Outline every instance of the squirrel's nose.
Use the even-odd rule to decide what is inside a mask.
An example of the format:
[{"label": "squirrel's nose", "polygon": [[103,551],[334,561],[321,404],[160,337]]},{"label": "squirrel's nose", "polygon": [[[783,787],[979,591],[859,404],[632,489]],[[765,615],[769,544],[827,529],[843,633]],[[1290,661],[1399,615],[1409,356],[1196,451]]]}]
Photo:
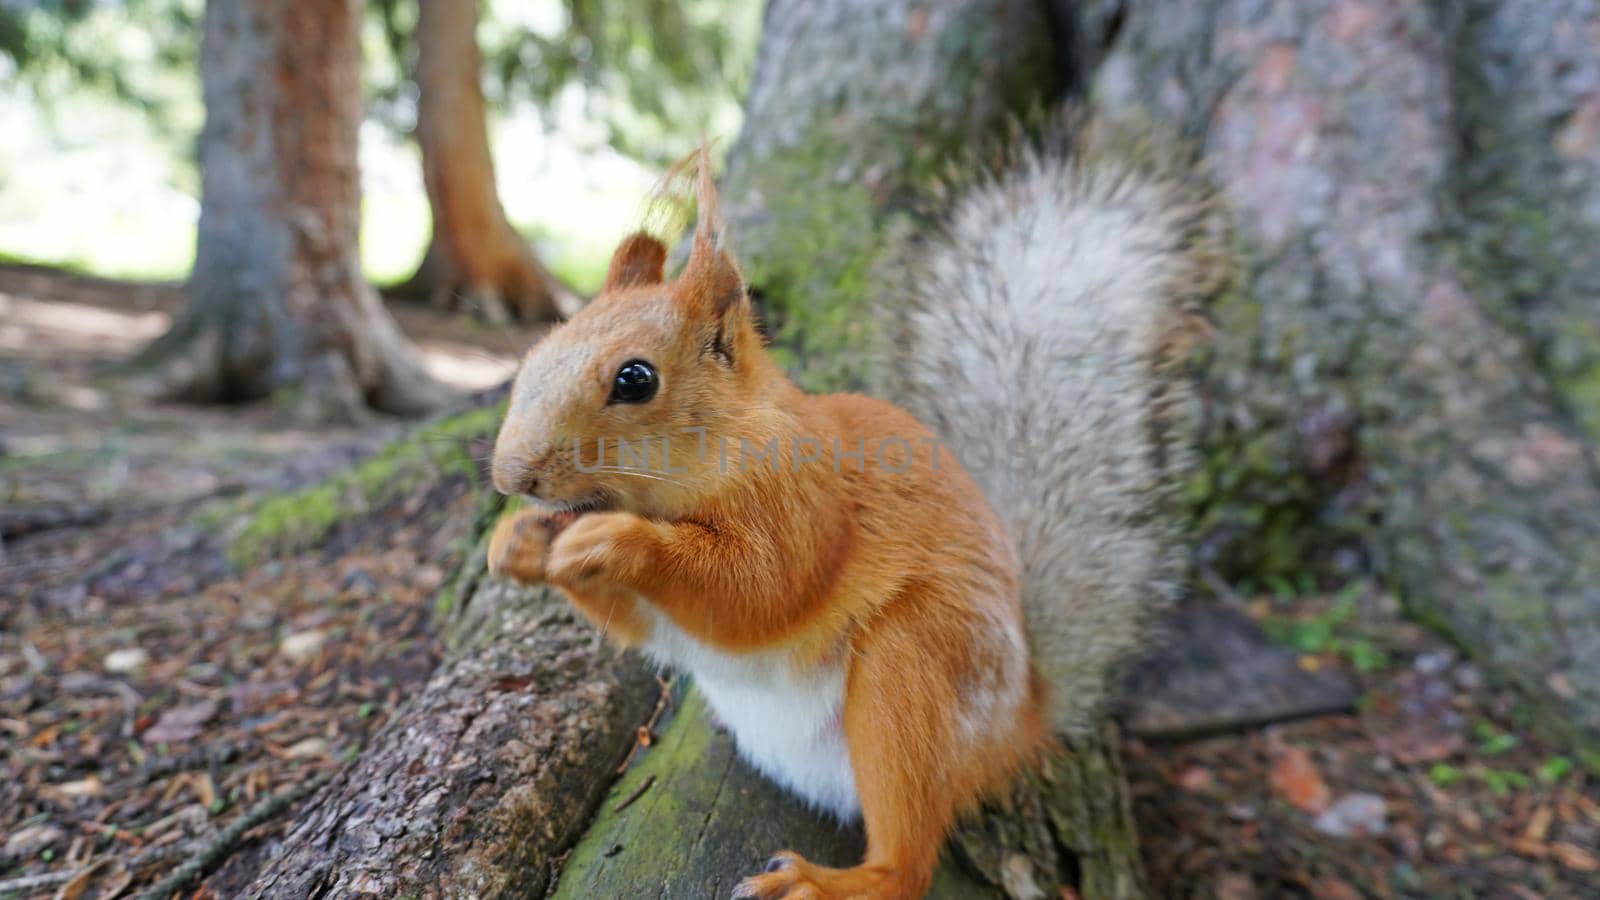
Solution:
[{"label": "squirrel's nose", "polygon": [[494,466],[491,479],[496,490],[504,495],[511,496],[523,494],[531,494],[537,489],[538,477],[523,466]]}]

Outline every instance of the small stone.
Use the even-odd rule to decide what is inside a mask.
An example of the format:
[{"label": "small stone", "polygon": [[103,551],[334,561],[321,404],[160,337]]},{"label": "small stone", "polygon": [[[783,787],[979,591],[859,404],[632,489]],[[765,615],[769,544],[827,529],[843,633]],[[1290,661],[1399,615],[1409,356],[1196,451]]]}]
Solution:
[{"label": "small stone", "polygon": [[303,663],[315,658],[327,640],[327,634],[319,629],[294,633],[284,638],[280,644],[279,652],[296,663]]},{"label": "small stone", "polygon": [[1248,822],[1256,820],[1259,814],[1257,809],[1253,806],[1248,804],[1233,804],[1227,807],[1227,813],[1230,819],[1240,822]]},{"label": "small stone", "polygon": [[1454,654],[1448,650],[1443,650],[1420,654],[1414,659],[1413,667],[1417,672],[1427,675],[1439,674],[1449,668],[1454,661]]},{"label": "small stone", "polygon": [[1453,674],[1456,685],[1463,690],[1470,691],[1478,690],[1484,686],[1485,680],[1481,669],[1469,663],[1464,663],[1457,668]]},{"label": "small stone", "polygon": [[115,674],[126,674],[136,671],[146,665],[150,659],[148,652],[141,648],[134,647],[115,650],[108,654],[103,661],[103,666],[107,672]]},{"label": "small stone", "polygon": [[341,591],[359,598],[372,598],[378,593],[378,583],[376,579],[369,571],[359,566],[353,566],[344,573],[340,587]]},{"label": "small stone", "polygon": [[1314,820],[1314,826],[1319,831],[1334,837],[1346,838],[1364,835],[1380,835],[1385,832],[1387,809],[1386,803],[1382,797],[1371,793],[1355,792],[1340,797]]}]

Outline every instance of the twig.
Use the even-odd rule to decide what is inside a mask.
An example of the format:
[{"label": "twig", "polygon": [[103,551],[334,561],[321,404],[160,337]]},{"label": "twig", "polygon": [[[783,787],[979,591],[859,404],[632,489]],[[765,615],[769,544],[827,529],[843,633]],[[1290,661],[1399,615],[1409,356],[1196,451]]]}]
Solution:
[{"label": "twig", "polygon": [[649,747],[653,739],[654,731],[664,711],[673,706],[673,682],[658,675],[656,680],[660,689],[660,693],[653,711],[647,722],[638,729],[638,736],[627,756],[615,771],[619,776],[630,766],[640,747]]},{"label": "twig", "polygon": [[632,792],[628,796],[613,807],[613,812],[621,812],[637,800],[652,786],[657,777],[653,774],[646,777],[644,781]]},{"label": "twig", "polygon": [[245,833],[322,786],[330,779],[333,773],[329,771],[310,778],[288,789],[264,798],[221,832],[209,843],[165,878],[139,896],[139,900],[158,900],[169,895],[223,859]]},{"label": "twig", "polygon": [[[68,882],[89,870],[105,863],[120,861],[114,858],[103,857],[81,868],[57,870],[8,880],[0,881],[0,895]],[[159,847],[140,853],[122,864],[127,871],[135,873],[152,864],[181,855],[183,847]]]},{"label": "twig", "polygon": [[77,876],[80,870],[58,870],[35,875],[0,881],[0,895],[63,883],[68,881]]}]

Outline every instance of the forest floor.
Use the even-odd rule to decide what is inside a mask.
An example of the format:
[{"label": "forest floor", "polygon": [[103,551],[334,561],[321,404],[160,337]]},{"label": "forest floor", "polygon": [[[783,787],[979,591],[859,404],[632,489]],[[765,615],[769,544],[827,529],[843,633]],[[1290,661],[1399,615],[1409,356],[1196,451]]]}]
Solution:
[{"label": "forest floor", "polygon": [[[230,560],[220,521],[251,498],[316,483],[380,449],[405,429],[389,421],[358,428],[316,429],[290,424],[269,404],[240,410],[152,404],[122,397],[104,370],[159,333],[182,298],[173,286],[123,284],[16,266],[0,271],[0,896],[109,897],[147,888],[185,862],[199,861],[231,827],[245,832],[185,896],[229,896],[250,880],[265,845],[294,815],[269,801],[338,769],[431,672],[442,654],[430,602],[465,553],[462,540],[480,503],[469,477],[439,478],[268,562],[240,567]],[[1407,622],[1386,592],[1361,581],[1334,591],[1290,585],[1214,598],[1273,637],[1272,651],[1303,672],[1339,673],[1355,687],[1349,709],[1195,736],[1127,738],[1127,762],[1147,861],[1158,897],[1600,897],[1600,785],[1572,758],[1524,733],[1517,701],[1433,635]],[[454,315],[402,306],[398,315],[438,376],[471,391],[503,381],[533,333],[483,328]]]}]

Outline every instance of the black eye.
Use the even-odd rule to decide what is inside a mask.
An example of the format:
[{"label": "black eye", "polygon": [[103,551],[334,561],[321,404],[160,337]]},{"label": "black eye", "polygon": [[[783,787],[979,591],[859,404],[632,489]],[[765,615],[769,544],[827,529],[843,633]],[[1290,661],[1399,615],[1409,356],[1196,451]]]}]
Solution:
[{"label": "black eye", "polygon": [[631,360],[621,366],[615,377],[611,394],[608,403],[628,403],[632,404],[648,402],[655,394],[659,383],[657,372],[651,364],[642,360]]}]

